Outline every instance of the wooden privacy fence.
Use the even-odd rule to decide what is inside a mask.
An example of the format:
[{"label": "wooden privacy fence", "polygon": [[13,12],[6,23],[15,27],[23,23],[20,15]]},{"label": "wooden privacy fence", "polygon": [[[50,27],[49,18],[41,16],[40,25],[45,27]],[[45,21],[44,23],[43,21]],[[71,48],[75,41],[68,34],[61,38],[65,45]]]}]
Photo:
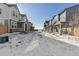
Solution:
[{"label": "wooden privacy fence", "polygon": [[6,25],[0,25],[0,34],[3,34],[8,32],[8,29]]},{"label": "wooden privacy fence", "polygon": [[79,37],[79,27],[71,27],[66,29],[68,30],[67,31],[69,35],[71,35]]},{"label": "wooden privacy fence", "polygon": [[67,33],[70,35],[71,35],[79,37],[79,21],[71,21],[70,20],[69,25],[66,29],[67,29]]}]

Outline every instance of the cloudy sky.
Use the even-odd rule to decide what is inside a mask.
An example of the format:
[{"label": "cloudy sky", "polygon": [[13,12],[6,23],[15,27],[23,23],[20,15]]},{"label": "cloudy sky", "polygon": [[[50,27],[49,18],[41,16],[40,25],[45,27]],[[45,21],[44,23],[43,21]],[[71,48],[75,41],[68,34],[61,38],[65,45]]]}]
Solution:
[{"label": "cloudy sky", "polygon": [[29,21],[32,22],[36,29],[37,28],[43,28],[43,23],[46,21],[44,20],[48,20],[52,19],[53,16],[56,15],[64,9],[71,6],[75,5],[77,4],[69,3],[71,4],[67,3],[34,3],[36,4],[32,3],[20,3],[18,4],[17,4],[19,8],[19,11],[20,9],[21,13],[26,14]]}]

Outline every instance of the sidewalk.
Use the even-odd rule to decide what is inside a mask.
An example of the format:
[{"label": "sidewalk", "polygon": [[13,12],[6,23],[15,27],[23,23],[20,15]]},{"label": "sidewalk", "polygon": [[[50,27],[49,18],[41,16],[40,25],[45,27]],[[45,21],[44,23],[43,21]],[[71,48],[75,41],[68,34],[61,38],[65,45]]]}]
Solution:
[{"label": "sidewalk", "polygon": [[49,37],[53,39],[53,38],[60,41],[74,45],[78,47],[79,47],[79,37],[72,36],[68,35],[62,35],[50,33],[42,32],[41,34],[45,36]]},{"label": "sidewalk", "polygon": [[7,36],[19,34],[19,32],[15,32],[11,33],[7,33],[0,35],[0,37],[3,36]]}]

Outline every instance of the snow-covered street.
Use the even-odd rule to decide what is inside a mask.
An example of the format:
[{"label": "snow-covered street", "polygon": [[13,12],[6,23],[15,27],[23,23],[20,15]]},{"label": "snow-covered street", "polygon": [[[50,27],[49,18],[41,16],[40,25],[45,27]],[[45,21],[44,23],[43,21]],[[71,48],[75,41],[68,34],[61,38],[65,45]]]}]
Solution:
[{"label": "snow-covered street", "polygon": [[56,40],[54,38],[50,38],[42,35],[38,32],[30,32],[32,33],[24,34],[18,34],[20,33],[15,34],[11,34],[9,35],[10,41],[9,42],[4,44],[0,44],[0,56],[8,56],[6,55],[11,56],[61,56],[59,55],[63,56],[67,55],[67,56],[71,55],[72,57],[72,55],[77,56],[78,55],[79,57],[79,50],[78,52],[79,48],[79,47],[77,47],[73,45],[71,45],[67,43]]}]

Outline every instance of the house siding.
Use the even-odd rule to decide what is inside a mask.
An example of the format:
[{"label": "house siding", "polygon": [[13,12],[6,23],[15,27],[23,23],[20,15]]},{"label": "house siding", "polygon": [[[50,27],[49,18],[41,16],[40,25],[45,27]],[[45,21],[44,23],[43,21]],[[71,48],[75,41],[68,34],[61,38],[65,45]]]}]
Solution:
[{"label": "house siding", "polygon": [[7,5],[0,3],[1,14],[0,15],[0,19],[10,19],[10,9]]},{"label": "house siding", "polygon": [[[0,21],[4,20],[7,20],[8,26],[7,24],[8,30],[8,32],[12,32],[10,31],[15,32],[17,28],[17,23],[20,19],[20,14],[19,10],[16,5],[14,6],[15,5],[11,6],[7,5],[9,4],[0,3],[1,14],[0,15]],[[13,10],[15,12],[15,16],[13,16]],[[4,26],[6,27],[5,24]],[[6,28],[5,30],[7,31]],[[1,28],[3,28],[2,26]],[[16,18],[16,16],[17,16],[17,17]],[[3,21],[3,22],[4,22],[5,21]],[[12,26],[13,26],[13,27],[12,28]]]},{"label": "house siding", "polygon": [[67,28],[68,32],[68,34],[76,36],[79,36],[79,24],[78,26],[79,22],[79,5],[68,9],[67,12],[67,21],[69,21],[69,24],[72,24],[73,22],[73,25],[71,25],[72,26]]},{"label": "house siding", "polygon": [[79,21],[79,6],[77,6],[67,9],[67,20],[70,21]]},{"label": "house siding", "polygon": [[61,14],[60,15],[60,22],[65,22],[66,20],[66,11]]}]

